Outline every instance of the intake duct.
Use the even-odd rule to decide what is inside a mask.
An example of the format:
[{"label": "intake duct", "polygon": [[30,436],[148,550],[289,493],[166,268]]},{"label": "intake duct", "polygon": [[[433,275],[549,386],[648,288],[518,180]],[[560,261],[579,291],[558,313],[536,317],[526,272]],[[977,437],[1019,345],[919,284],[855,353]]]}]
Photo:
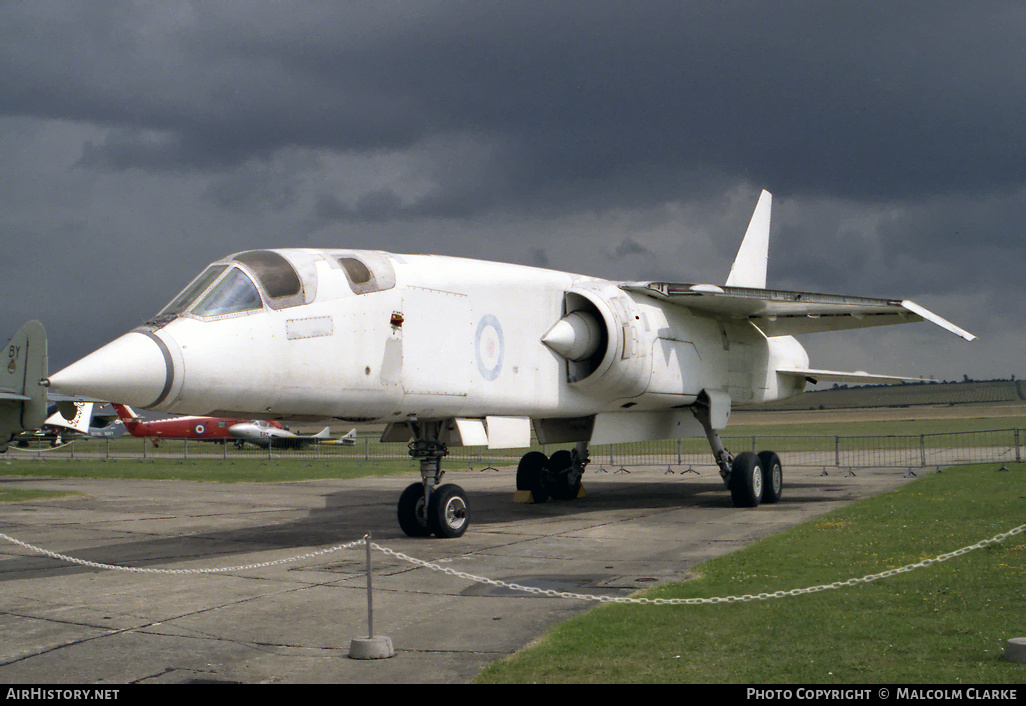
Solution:
[{"label": "intake duct", "polygon": [[542,342],[567,361],[567,372],[570,383],[582,381],[593,375],[610,355],[610,342],[608,314],[604,315],[605,303],[592,291],[569,291],[565,293],[564,306],[565,315],[542,337]]},{"label": "intake duct", "polygon": [[577,287],[564,293],[564,314],[542,338],[542,342],[566,361],[567,380],[577,391],[610,399],[630,399],[642,394],[651,376],[651,343],[642,340],[645,331],[638,328],[641,318],[632,301],[619,287],[608,283],[599,283]]}]

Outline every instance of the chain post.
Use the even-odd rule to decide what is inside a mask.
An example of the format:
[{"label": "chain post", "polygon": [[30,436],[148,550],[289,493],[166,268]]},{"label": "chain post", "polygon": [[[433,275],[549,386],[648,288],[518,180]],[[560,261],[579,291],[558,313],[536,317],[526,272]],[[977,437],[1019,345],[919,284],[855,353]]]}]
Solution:
[{"label": "chain post", "polygon": [[371,546],[370,541],[371,535],[368,531],[364,538],[365,542],[366,574],[367,594],[368,628],[368,638],[374,638],[373,617],[372,581],[371,558]]}]

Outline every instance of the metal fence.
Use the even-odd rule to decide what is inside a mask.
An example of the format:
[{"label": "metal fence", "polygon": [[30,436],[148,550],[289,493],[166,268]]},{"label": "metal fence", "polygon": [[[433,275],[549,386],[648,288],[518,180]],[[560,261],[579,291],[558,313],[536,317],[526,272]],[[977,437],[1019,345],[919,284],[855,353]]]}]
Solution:
[{"label": "metal fence", "polygon": [[[771,449],[782,456],[786,465],[794,467],[905,467],[909,468],[993,462],[1013,462],[1022,460],[1023,429],[1012,429],[904,435],[849,436],[758,435],[723,437],[724,444],[734,453]],[[335,461],[410,460],[406,443],[381,443],[375,435],[358,436],[352,446],[317,444],[305,449],[262,449],[250,446],[239,449],[234,444],[162,439],[157,447],[149,440],[131,437],[116,439],[91,439],[53,447],[43,441],[30,441],[26,447],[11,446],[7,458],[160,459],[297,459]],[[590,449],[592,467],[618,466],[702,466],[714,463],[705,438],[686,438],[672,440],[592,445]],[[451,447],[446,461],[453,469],[463,462],[471,467],[515,465],[527,449],[489,449],[482,447]],[[535,445],[534,449],[550,453],[556,448]]]},{"label": "metal fence", "polygon": [[[1022,461],[1022,446],[1023,430],[1017,429],[903,435],[842,436],[838,435],[759,435],[723,437],[724,444],[732,452],[772,450],[780,454],[788,466],[855,468],[859,467],[908,468],[994,462]],[[705,439],[681,439],[662,442],[643,442],[595,447],[591,449],[592,461],[614,465],[710,465],[712,458]]]}]

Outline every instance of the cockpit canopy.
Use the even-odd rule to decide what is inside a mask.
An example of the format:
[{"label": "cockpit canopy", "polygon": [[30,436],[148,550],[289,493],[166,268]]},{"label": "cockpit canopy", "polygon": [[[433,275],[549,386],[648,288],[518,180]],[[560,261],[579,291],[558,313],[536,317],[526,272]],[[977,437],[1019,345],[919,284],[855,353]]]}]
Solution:
[{"label": "cockpit canopy", "polygon": [[261,419],[253,419],[248,423],[258,428],[264,429],[281,428],[281,425],[276,426],[265,420]]},{"label": "cockpit canopy", "polygon": [[268,308],[275,310],[311,303],[317,297],[327,299],[385,291],[396,286],[396,275],[389,254],[379,251],[294,249],[286,251],[257,250],[238,253],[210,265],[155,317],[147,323],[161,327],[180,315],[205,318],[238,316]]},{"label": "cockpit canopy", "polygon": [[303,282],[293,266],[281,255],[272,251],[250,251],[235,255],[230,261],[210,265],[157,316],[158,321],[186,313],[206,317],[234,314],[262,308],[265,301],[272,310],[305,303]]}]

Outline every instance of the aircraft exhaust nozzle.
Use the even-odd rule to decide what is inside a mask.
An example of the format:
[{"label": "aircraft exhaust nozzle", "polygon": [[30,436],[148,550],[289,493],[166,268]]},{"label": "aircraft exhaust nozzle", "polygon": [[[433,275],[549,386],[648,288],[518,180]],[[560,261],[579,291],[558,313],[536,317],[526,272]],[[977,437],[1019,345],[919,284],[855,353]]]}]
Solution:
[{"label": "aircraft exhaust nozzle", "polygon": [[561,356],[571,361],[582,361],[594,355],[601,343],[602,337],[601,325],[594,315],[586,311],[574,311],[564,317],[551,328],[541,339],[544,344]]}]

